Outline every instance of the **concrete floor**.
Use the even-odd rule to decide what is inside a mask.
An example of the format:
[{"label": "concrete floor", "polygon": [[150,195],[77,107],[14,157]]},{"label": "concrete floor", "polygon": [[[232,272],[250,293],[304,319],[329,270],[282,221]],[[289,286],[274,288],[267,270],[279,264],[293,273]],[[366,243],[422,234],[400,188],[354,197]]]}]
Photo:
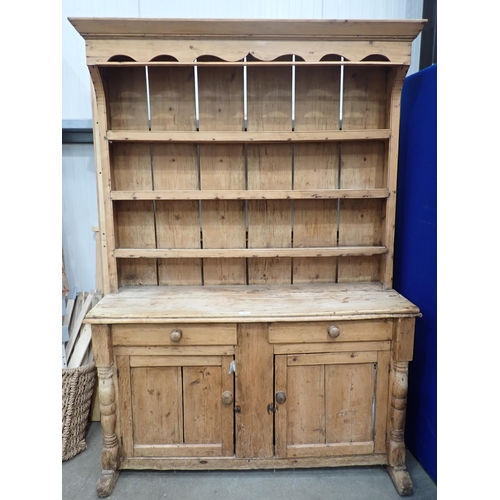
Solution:
[{"label": "concrete floor", "polygon": [[[385,468],[381,466],[368,467],[348,467],[324,469],[311,469],[247,471],[122,471],[110,499],[125,500],[256,500],[314,500],[318,499],[347,500],[399,500],[403,498],[398,495]],[[95,487],[101,473],[100,458],[102,438],[100,422],[92,422],[87,437],[87,449],[68,461],[62,463],[62,500],[94,500],[98,498]],[[407,468],[413,480],[413,494],[410,500],[431,500],[438,499],[436,485],[410,453],[407,453]]]}]

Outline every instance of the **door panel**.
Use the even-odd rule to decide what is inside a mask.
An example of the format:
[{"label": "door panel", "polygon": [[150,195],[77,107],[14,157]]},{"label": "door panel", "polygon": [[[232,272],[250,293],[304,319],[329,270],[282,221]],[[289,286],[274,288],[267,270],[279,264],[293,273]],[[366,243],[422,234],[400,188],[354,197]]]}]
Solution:
[{"label": "door panel", "polygon": [[340,443],[345,442],[364,442],[373,440],[372,404],[374,395],[375,372],[373,364],[344,365],[331,365],[325,366],[325,382],[326,402],[325,406],[326,416],[326,442]]},{"label": "door panel", "polygon": [[177,444],[183,442],[182,412],[182,367],[155,367],[151,368],[140,367],[131,369],[133,428],[134,444]]},{"label": "door panel", "polygon": [[288,368],[287,406],[288,421],[287,432],[287,443],[300,444],[308,443],[312,444],[325,442],[325,385],[324,366],[318,365],[316,366],[294,366]]},{"label": "door panel", "polygon": [[233,356],[117,356],[117,362],[122,371],[128,369],[118,377],[119,393],[126,408],[131,408],[120,415],[122,438],[125,456],[164,457],[192,457],[231,456],[234,452],[234,423],[233,404],[222,404],[222,395],[225,391],[234,392],[234,376],[228,372]]},{"label": "door panel", "polygon": [[286,393],[286,400],[283,404],[276,403],[276,457],[283,458],[346,455],[353,454],[367,454],[375,452],[376,442],[378,452],[382,446],[385,433],[387,400],[387,374],[389,358],[385,352],[368,352],[359,351],[348,353],[323,353],[275,356],[275,392],[282,391]]}]

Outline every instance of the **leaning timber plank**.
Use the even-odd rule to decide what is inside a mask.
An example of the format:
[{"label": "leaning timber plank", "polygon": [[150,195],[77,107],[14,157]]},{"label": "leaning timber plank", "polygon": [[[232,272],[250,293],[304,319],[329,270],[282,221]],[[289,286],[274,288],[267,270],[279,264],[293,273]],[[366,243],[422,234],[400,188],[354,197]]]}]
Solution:
[{"label": "leaning timber plank", "polygon": [[67,346],[66,353],[67,359],[71,359],[72,352],[85,316],[90,309],[90,308],[94,295],[89,293],[77,317],[75,322],[70,331],[70,339]]},{"label": "leaning timber plank", "polygon": [[73,331],[74,326],[82,308],[88,295],[88,292],[81,292],[76,295],[71,317],[69,321],[68,327],[70,332]]},{"label": "leaning timber plank", "polygon": [[67,364],[66,355],[65,345],[63,341],[62,346],[62,367],[63,369],[67,368]]},{"label": "leaning timber plank", "polygon": [[81,366],[82,362],[84,358],[91,341],[91,328],[90,324],[84,324],[80,332],[77,339],[72,353],[70,356],[68,364],[68,368],[73,368]]},{"label": "leaning timber plank", "polygon": [[67,301],[65,307],[65,312],[62,325],[68,327],[69,327],[73,312],[74,311],[75,303],[77,295],[77,288],[75,287],[73,288],[72,288],[69,295],[68,296]]}]

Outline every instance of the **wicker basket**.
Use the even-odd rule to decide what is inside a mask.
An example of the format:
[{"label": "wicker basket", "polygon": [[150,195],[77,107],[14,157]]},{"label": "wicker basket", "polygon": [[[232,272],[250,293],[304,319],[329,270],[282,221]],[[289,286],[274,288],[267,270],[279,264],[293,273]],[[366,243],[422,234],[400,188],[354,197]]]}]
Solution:
[{"label": "wicker basket", "polygon": [[89,421],[90,409],[96,378],[96,368],[94,362],[77,368],[62,369],[62,461],[68,460],[82,451],[86,449],[86,434]]}]

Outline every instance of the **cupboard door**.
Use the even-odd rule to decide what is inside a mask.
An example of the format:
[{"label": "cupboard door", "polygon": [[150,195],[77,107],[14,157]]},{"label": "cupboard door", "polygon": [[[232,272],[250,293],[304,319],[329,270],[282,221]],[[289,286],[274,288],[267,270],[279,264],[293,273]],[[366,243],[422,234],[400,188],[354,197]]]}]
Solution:
[{"label": "cupboard door", "polygon": [[275,361],[276,417],[276,457],[283,458],[314,457],[379,453],[384,452],[388,397],[388,373],[389,351],[375,352],[350,352],[285,355],[277,355]]},{"label": "cupboard door", "polygon": [[179,356],[141,355],[121,356],[117,357],[120,406],[120,421],[123,455],[130,457],[198,457],[231,456],[234,452],[234,421],[233,404],[229,401],[234,392],[234,376],[228,373],[233,356]]}]

